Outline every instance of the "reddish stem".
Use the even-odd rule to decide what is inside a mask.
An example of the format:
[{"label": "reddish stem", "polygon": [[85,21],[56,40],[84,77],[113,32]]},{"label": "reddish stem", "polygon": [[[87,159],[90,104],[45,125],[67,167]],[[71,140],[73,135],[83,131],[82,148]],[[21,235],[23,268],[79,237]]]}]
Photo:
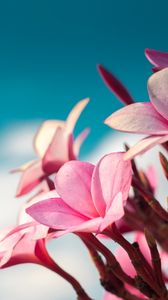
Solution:
[{"label": "reddish stem", "polygon": [[[100,275],[101,279],[105,278],[106,276],[106,267],[101,257],[94,247],[93,246],[92,244],[87,242],[87,240],[80,235],[80,237],[83,242],[87,248],[92,259]],[[77,235],[79,236],[78,233]]]},{"label": "reddish stem", "polygon": [[122,281],[126,282],[131,285],[135,287],[135,284],[134,279],[127,275],[122,269],[120,265],[111,251],[102,244],[93,234],[85,233],[78,233],[78,236],[85,240],[87,244],[88,243],[90,244],[94,247],[106,258],[108,266],[117,278],[118,278]]},{"label": "reddish stem", "polygon": [[159,284],[162,289],[166,290],[166,289],[162,273],[161,265],[161,261],[160,257],[155,240],[152,235],[148,230],[145,230],[146,241],[147,241],[150,251],[152,260],[153,268],[154,268],[155,276]]},{"label": "reddish stem", "polygon": [[81,300],[92,300],[86,293],[85,291],[78,281],[71,275],[62,269],[49,255],[45,245],[45,240],[43,239],[39,240],[38,240],[35,251],[36,251],[36,254],[39,260],[39,264],[40,264],[56,273],[68,282],[69,282],[74,289],[76,293],[78,298],[76,299]]},{"label": "reddish stem", "polygon": [[135,249],[132,244],[129,243],[120,233],[115,225],[116,224],[113,224],[111,230],[106,230],[104,233],[108,236],[110,237],[122,247],[123,247],[128,254],[136,270],[138,275],[150,286],[152,290],[154,290],[159,296],[160,294],[160,288],[157,283],[154,279],[153,272],[153,271],[150,267],[151,273],[149,273],[149,266],[146,260],[138,248]]}]

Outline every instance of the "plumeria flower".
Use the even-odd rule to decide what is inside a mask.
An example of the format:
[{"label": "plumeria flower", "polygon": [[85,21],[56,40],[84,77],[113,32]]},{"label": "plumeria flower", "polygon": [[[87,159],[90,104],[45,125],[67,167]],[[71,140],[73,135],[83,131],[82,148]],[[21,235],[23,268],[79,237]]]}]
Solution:
[{"label": "plumeria flower", "polygon": [[54,229],[61,230],[56,236],[69,232],[101,232],[109,225],[122,218],[131,183],[132,175],[131,162],[122,160],[124,153],[113,153],[104,156],[95,166],[87,162],[71,161],[64,164],[60,169],[56,175],[55,181],[56,195],[51,197],[46,196],[46,200],[36,203],[25,210],[38,222]]},{"label": "plumeria flower", "polygon": [[[76,292],[79,299],[87,300],[91,300],[91,299],[80,284],[72,275],[68,273],[57,264],[49,254],[46,245],[49,240],[51,240],[52,236],[49,232],[49,228],[46,226],[33,221],[31,216],[27,214],[25,210],[28,205],[35,203],[39,201],[43,200],[45,192],[41,192],[24,205],[20,213],[18,219],[21,224],[13,228],[9,228],[0,231],[0,269],[8,268],[9,267],[20,264],[31,263],[39,265],[44,267],[54,272],[60,276],[64,279],[73,287]],[[48,195],[52,196],[53,191],[49,191]],[[44,191],[46,188],[44,185]]]},{"label": "plumeria flower", "polygon": [[72,110],[69,115],[66,121],[54,120],[45,121],[40,128],[37,133],[34,140],[34,148],[37,155],[39,159],[27,163],[13,171],[18,171],[22,172],[22,174],[19,185],[17,191],[17,196],[21,196],[29,192],[40,183],[45,179],[48,180],[48,176],[58,171],[58,170],[62,164],[70,160],[73,160],[77,158],[81,145],[84,140],[89,132],[88,128],[83,131],[74,141],[73,135],[73,131],[76,123],[81,113],[87,104],[90,99],[85,99],[77,103],[77,104]]},{"label": "plumeria flower", "polygon": [[148,49],[145,49],[145,54],[147,58],[150,62],[153,66],[154,65],[153,71],[155,72],[168,67],[168,52],[163,52],[156,50],[150,49],[146,48]]},{"label": "plumeria flower", "polygon": [[77,295],[81,295],[80,299],[86,299],[90,300],[92,298],[89,298],[81,286],[76,279],[60,267],[52,258],[47,251],[46,244],[50,238],[48,235],[44,238],[34,239],[34,232],[38,229],[35,227],[43,225],[33,225],[29,224],[31,225],[24,228],[20,226],[14,228],[9,230],[4,230],[0,232],[0,269],[3,269],[20,264],[31,263],[39,265],[44,267],[54,272],[69,282],[76,291]]},{"label": "plumeria flower", "polygon": [[[37,229],[35,225],[28,225],[24,228],[23,226],[19,226],[8,229],[2,230],[0,233],[0,268],[5,268],[14,265],[24,263],[34,263],[43,265],[46,259],[45,242],[44,238],[38,240],[34,238],[34,234]],[[37,225],[38,227],[42,225]],[[43,254],[45,254],[44,256],[43,258]],[[41,251],[41,253],[38,252]]]},{"label": "plumeria flower", "polygon": [[53,192],[51,191],[49,192],[48,186],[45,181],[41,185],[40,191],[26,203],[22,205],[21,209],[19,213],[16,226],[10,227],[0,231],[0,268],[5,268],[14,265],[24,263],[34,263],[38,264],[45,265],[47,261],[51,263],[51,260],[48,255],[45,246],[46,242],[50,239],[48,233],[49,229],[47,226],[37,223],[39,222],[34,221],[32,217],[26,213],[26,208],[31,205],[45,199],[46,191],[51,197]]},{"label": "plumeria flower", "polygon": [[0,231],[0,268],[3,268],[22,263],[31,263],[44,264],[38,256],[38,252],[41,251],[41,259],[44,253],[44,262],[46,259],[46,255],[45,244],[47,239],[48,233],[49,228],[36,222],[26,213],[26,209],[28,205],[36,203],[44,198],[44,192],[42,192],[47,190],[44,183],[42,188],[41,193],[32,198],[29,202],[23,205],[19,213],[18,219],[17,226],[8,228]]},{"label": "plumeria flower", "polygon": [[134,133],[145,134],[149,137],[144,138],[129,150],[127,152],[124,159],[129,159],[134,157],[139,154],[141,154],[158,144],[161,144],[168,141],[168,67],[154,74],[149,78],[148,83],[148,89],[149,95],[151,102],[135,103],[121,109],[114,113],[105,120],[105,124],[106,124],[112,128],[125,132]]}]

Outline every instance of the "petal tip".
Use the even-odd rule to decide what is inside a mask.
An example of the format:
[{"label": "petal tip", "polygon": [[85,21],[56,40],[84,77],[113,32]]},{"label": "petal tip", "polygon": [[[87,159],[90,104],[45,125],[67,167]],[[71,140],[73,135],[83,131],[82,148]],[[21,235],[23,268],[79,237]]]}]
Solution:
[{"label": "petal tip", "polygon": [[83,103],[84,108],[88,103],[89,103],[90,99],[91,98],[87,97],[85,98],[80,101],[79,102],[79,103]]},{"label": "petal tip", "polygon": [[96,65],[98,72],[102,73],[101,72],[105,69],[102,64],[98,64]]},{"label": "petal tip", "polygon": [[111,116],[115,113],[112,113],[111,115],[106,118],[103,122],[104,124],[112,128],[115,128],[115,123],[113,123],[113,117]]},{"label": "petal tip", "polygon": [[133,158],[130,154],[129,150],[124,154],[123,159],[125,161],[131,160]]},{"label": "petal tip", "polygon": [[103,122],[105,125],[109,125],[110,117],[112,116],[108,116]]}]

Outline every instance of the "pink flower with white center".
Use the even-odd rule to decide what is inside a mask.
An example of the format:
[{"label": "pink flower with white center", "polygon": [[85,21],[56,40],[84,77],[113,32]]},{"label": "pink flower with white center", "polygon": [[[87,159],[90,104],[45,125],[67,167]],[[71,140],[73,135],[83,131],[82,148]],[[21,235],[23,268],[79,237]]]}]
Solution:
[{"label": "pink flower with white center", "polygon": [[124,214],[124,206],[126,202],[131,183],[132,175],[131,162],[123,160],[124,153],[113,153],[105,156],[100,160],[96,166],[86,162],[72,161],[65,163],[60,169],[56,175],[55,182],[56,196],[52,195],[52,198],[46,197],[46,200],[36,203],[25,210],[38,222],[54,229],[61,230],[56,236],[69,232],[101,232],[112,223],[122,218]]},{"label": "pink flower with white center", "polygon": [[36,154],[37,152],[38,160],[29,162],[13,171],[18,171],[22,172],[22,174],[19,185],[17,191],[17,197],[21,196],[29,192],[50,175],[57,172],[62,165],[67,161],[76,159],[77,157],[82,143],[86,137],[89,131],[88,128],[83,131],[74,142],[73,131],[76,123],[81,113],[87,104],[90,99],[85,99],[77,103],[77,104],[72,110],[65,121],[56,120],[52,120],[46,121],[42,124],[35,137],[34,142],[34,147]]},{"label": "pink flower with white center", "polygon": [[125,159],[130,159],[134,157],[139,154],[141,154],[158,144],[161,144],[168,141],[168,67],[154,74],[149,78],[148,83],[148,89],[149,95],[151,102],[137,103],[132,104],[119,110],[115,112],[105,120],[105,124],[115,129],[120,131],[132,133],[147,134],[148,136],[139,142],[128,151],[125,156]]},{"label": "pink flower with white center", "polygon": [[148,49],[145,49],[145,54],[147,58],[150,62],[150,63],[154,65],[153,71],[155,72],[168,67],[168,54],[167,52],[163,52],[156,50],[150,49],[146,48]]}]

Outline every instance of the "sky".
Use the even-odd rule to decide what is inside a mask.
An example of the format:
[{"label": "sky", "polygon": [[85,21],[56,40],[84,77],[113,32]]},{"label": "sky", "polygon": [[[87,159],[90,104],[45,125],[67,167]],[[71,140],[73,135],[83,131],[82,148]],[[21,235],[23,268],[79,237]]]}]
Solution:
[{"label": "sky", "polygon": [[[144,55],[144,48],[150,48],[168,51],[167,26],[168,1],[164,0],[132,1],[94,0],[76,1],[78,0],[46,1],[41,0],[17,1],[5,0],[0,5],[0,111],[0,138],[1,142],[0,161],[0,184],[2,198],[0,205],[0,228],[15,222],[18,210],[24,200],[14,198],[19,175],[9,175],[9,170],[30,159],[34,158],[32,143],[33,135],[42,121],[48,119],[65,119],[72,107],[80,100],[86,97],[90,97],[90,103],[83,113],[77,125],[76,134],[84,127],[91,127],[91,133],[82,148],[81,158],[96,162],[101,155],[115,150],[119,150],[122,142],[127,140],[126,135],[117,135],[103,124],[103,120],[116,109],[122,106],[105,86],[97,72],[96,65],[100,62],[116,74],[128,87],[136,101],[148,101],[146,82],[151,72],[151,67]],[[76,297],[68,285],[54,275],[33,266],[20,266],[22,267],[0,271],[0,281],[1,299],[23,300],[43,300],[47,299],[70,300]],[[53,245],[50,250],[54,256],[64,265],[76,275],[96,299],[101,299],[102,294],[98,285],[98,277],[91,265],[87,254],[78,241],[67,237],[60,242],[56,244],[57,254]],[[163,203],[166,196],[165,181],[161,188]],[[155,161],[156,156],[151,156],[149,162]],[[145,165],[148,160],[142,159],[141,164]],[[134,137],[129,136],[130,142],[134,143]],[[67,257],[67,246],[70,252]]]},{"label": "sky", "polygon": [[6,0],[1,3],[0,8],[0,97],[1,101],[0,118],[1,131],[15,121],[20,122],[30,120],[40,121],[50,118],[57,118],[64,119],[74,104],[85,97],[90,97],[91,101],[87,109],[83,114],[77,128],[77,132],[86,126],[92,127],[92,132],[83,149],[83,153],[90,151],[102,136],[110,131],[103,123],[104,119],[121,105],[104,85],[96,69],[96,64],[101,63],[111,70],[127,85],[135,99],[141,101],[148,100],[146,81],[150,73],[150,65],[143,54],[146,47],[168,51],[167,26],[167,12],[168,4],[166,0],[159,1],[154,0],[142,1],[129,0],[125,1],[101,0],[70,1],[66,0],[58,1],[51,0],[47,1],[42,0],[16,1]]}]

